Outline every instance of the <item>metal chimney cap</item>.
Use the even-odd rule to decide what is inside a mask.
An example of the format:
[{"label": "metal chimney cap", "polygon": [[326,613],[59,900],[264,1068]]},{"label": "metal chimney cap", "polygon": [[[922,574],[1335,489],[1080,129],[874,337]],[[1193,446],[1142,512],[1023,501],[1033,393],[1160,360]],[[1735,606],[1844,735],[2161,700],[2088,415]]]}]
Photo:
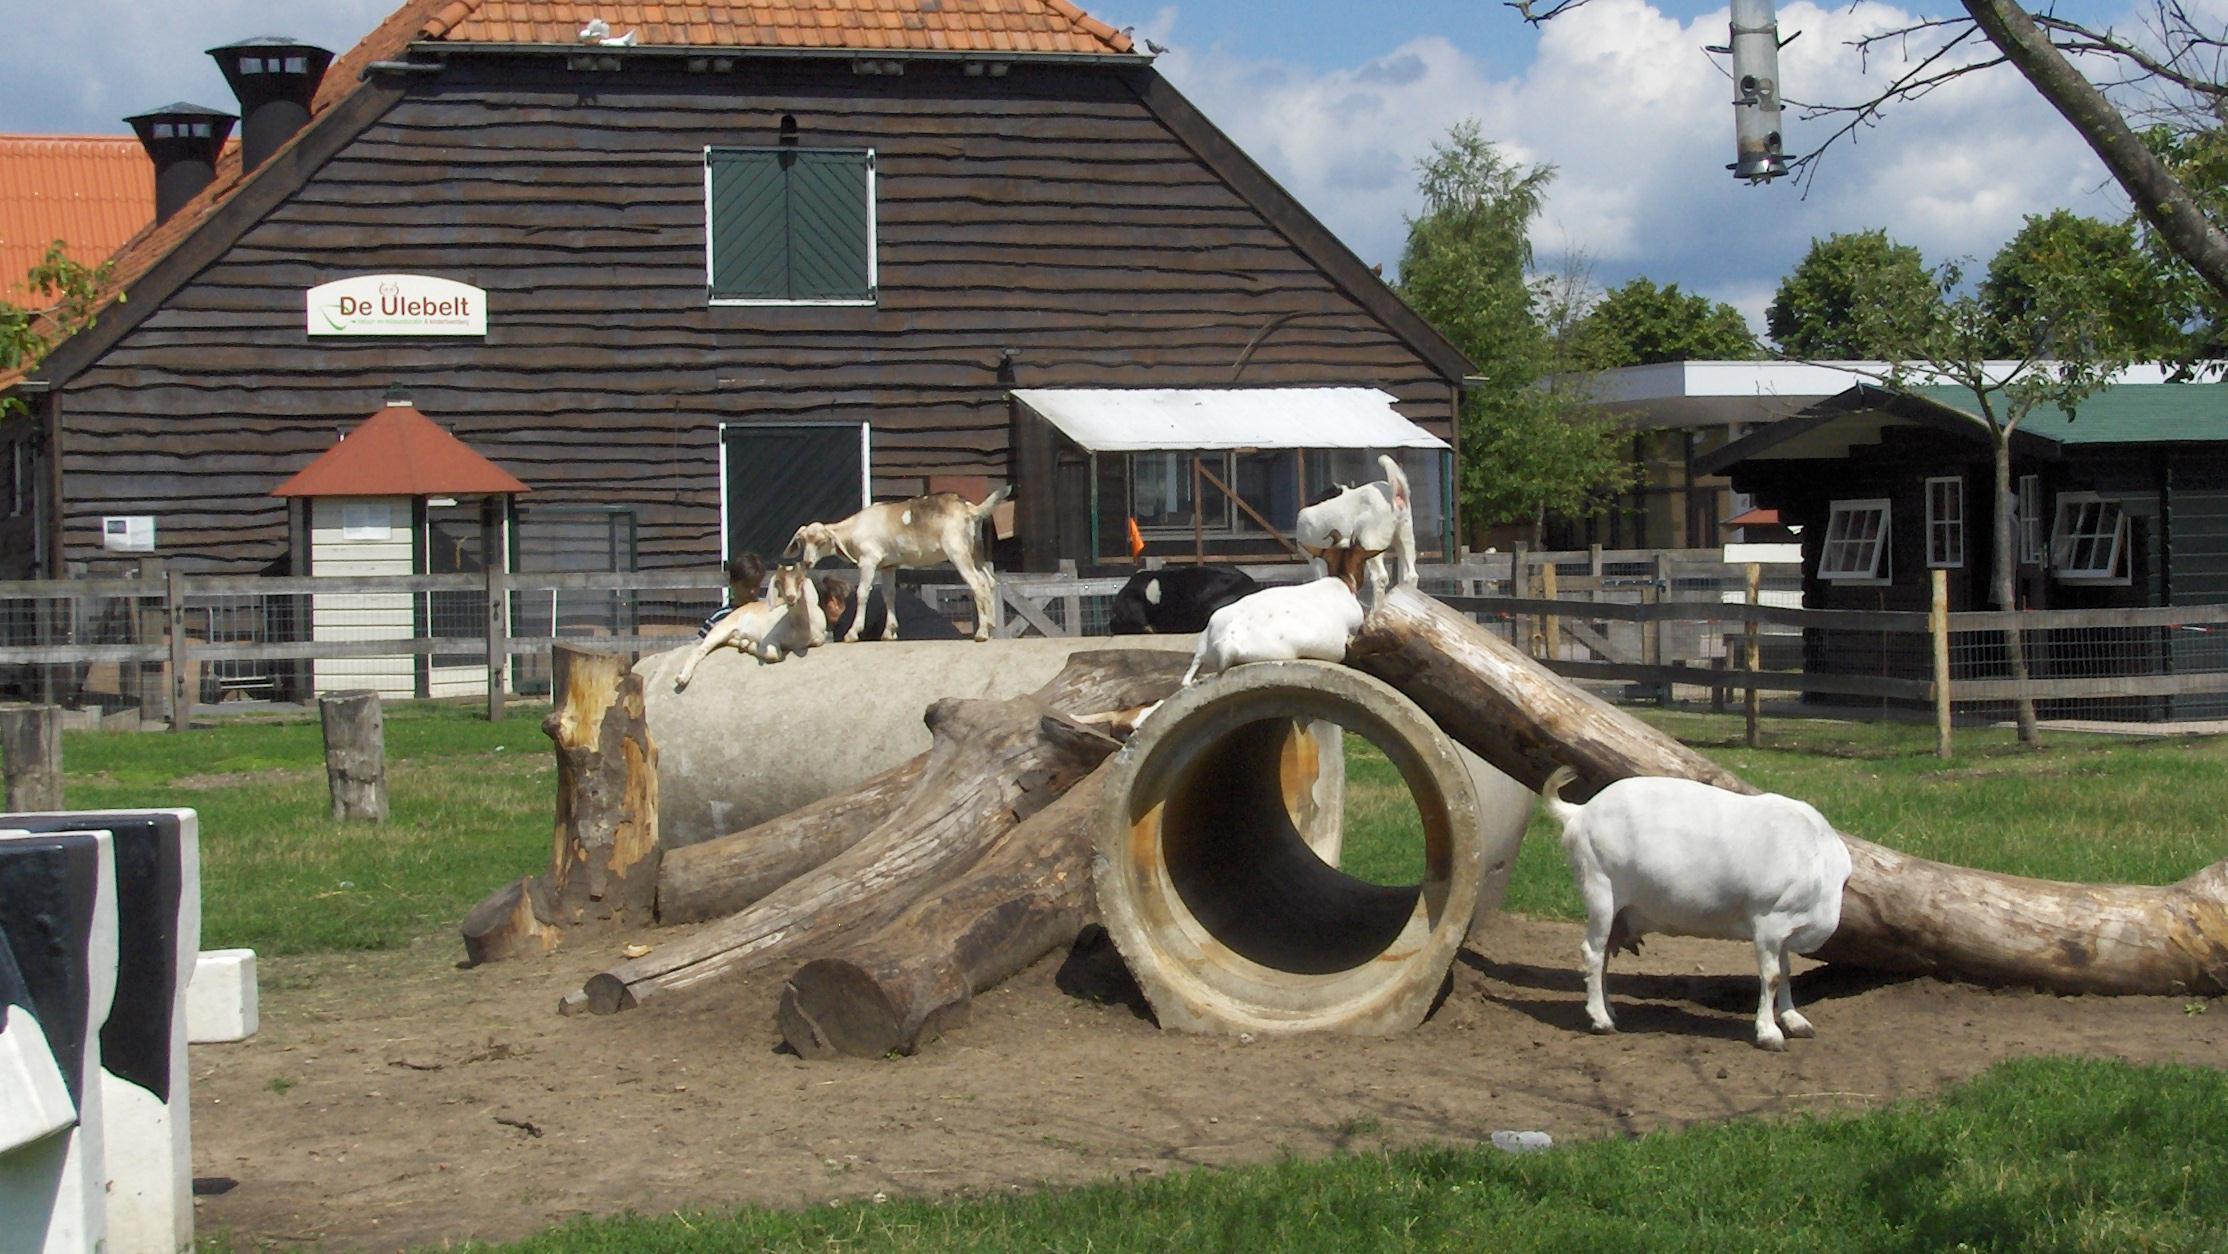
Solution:
[{"label": "metal chimney cap", "polygon": [[244,39],[205,50],[209,56],[229,50],[260,49],[297,49],[324,53],[328,56],[332,55],[331,51],[289,36],[275,35],[263,35]]},{"label": "metal chimney cap", "polygon": [[179,101],[150,110],[143,113],[125,117],[123,121],[130,123],[161,118],[188,117],[236,119],[236,115],[223,110],[188,102]]}]

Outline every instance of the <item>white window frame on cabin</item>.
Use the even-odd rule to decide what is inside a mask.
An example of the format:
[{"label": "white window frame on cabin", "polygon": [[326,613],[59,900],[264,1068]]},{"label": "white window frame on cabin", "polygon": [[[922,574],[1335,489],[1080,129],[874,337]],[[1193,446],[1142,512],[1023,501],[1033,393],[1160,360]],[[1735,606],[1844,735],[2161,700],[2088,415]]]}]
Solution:
[{"label": "white window frame on cabin", "polygon": [[2123,501],[2090,492],[2068,492],[2057,495],[2050,544],[2052,575],[2061,582],[2091,586],[2126,586],[2132,581],[2127,569],[2129,523]]},{"label": "white window frame on cabin", "polygon": [[714,307],[875,307],[879,306],[879,199],[877,150],[871,146],[858,149],[809,149],[815,152],[854,155],[863,160],[865,172],[865,275],[867,296],[860,298],[799,299],[764,296],[723,296],[715,294],[719,285],[714,246],[715,215],[713,161],[715,152],[780,152],[784,146],[748,145],[706,145],[704,151],[705,252],[704,257],[708,305]]},{"label": "white window frame on cabin", "polygon": [[[1924,482],[1926,537],[1926,561],[1929,569],[1961,569],[1965,564],[1966,542],[1964,479],[1956,476],[1928,477]],[[1951,489],[1939,504],[1954,507],[1954,512],[1938,506],[1937,487]]]},{"label": "white window frame on cabin", "polygon": [[[1818,577],[1827,582],[1858,586],[1882,586],[1891,583],[1892,503],[1884,498],[1832,501],[1819,561]],[[1856,520],[1877,515],[1878,529],[1871,535],[1852,539],[1848,534]]]},{"label": "white window frame on cabin", "polygon": [[2031,474],[2018,477],[2015,512],[2019,564],[2027,566],[2041,566],[2045,559],[2046,545],[2040,476]]}]

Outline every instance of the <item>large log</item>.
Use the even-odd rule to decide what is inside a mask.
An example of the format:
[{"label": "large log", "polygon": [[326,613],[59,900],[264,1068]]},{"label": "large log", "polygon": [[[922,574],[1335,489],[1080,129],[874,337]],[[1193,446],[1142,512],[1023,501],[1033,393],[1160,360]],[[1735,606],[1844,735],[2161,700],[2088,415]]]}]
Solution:
[{"label": "large log", "polygon": [[330,811],[333,821],[385,822],[389,811],[383,740],[383,713],[378,693],[368,690],[353,690],[322,695],[319,702],[330,798]]},{"label": "large log", "polygon": [[924,898],[870,936],[843,951],[805,963],[785,984],[776,1019],[786,1043],[804,1058],[909,1056],[943,1032],[964,1022],[973,997],[1075,938],[1094,913],[1090,867],[1092,831],[1108,768],[1104,763],[1047,807],[1013,828],[969,870],[961,883]]},{"label": "large log", "polygon": [[[2167,887],[2075,885],[1996,874],[1912,857],[1845,834],[1855,868],[1845,890],[1840,927],[1816,957],[1856,966],[2071,992],[2213,995],[2228,992],[2228,861]],[[1400,588],[1366,619],[1346,660],[1405,692],[1453,737],[1508,774],[1535,788],[1557,763],[1579,770],[1588,792],[1630,775],[1675,775],[1746,793],[1758,791],[1739,777],[1563,680],[1479,626],[1412,588]]]},{"label": "large log", "polygon": [[660,925],[696,922],[732,915],[850,848],[892,813],[916,785],[927,756],[923,754],[871,778],[853,790],[820,800],[782,817],[725,836],[667,851],[660,866],[656,910]]},{"label": "large log", "polygon": [[554,743],[556,758],[556,811],[549,868],[540,875],[506,885],[474,908],[461,925],[469,961],[476,964],[524,954],[547,953],[573,929],[622,927],[650,923],[659,879],[660,854],[656,749],[646,727],[641,676],[629,672],[624,655],[576,648],[560,642],[552,650],[553,707],[542,728]]},{"label": "large log", "polygon": [[608,1013],[811,948],[824,949],[845,943],[897,917],[919,900],[941,891],[992,847],[1003,833],[1058,798],[1114,749],[1113,740],[1068,722],[1064,716],[1130,707],[1158,699],[1172,690],[1187,660],[1182,654],[1128,650],[1077,654],[1053,680],[1032,694],[1003,701],[944,700],[927,712],[933,742],[916,784],[902,805],[849,849],[738,913],[689,937],[597,975],[561,1003],[561,1009]]}]

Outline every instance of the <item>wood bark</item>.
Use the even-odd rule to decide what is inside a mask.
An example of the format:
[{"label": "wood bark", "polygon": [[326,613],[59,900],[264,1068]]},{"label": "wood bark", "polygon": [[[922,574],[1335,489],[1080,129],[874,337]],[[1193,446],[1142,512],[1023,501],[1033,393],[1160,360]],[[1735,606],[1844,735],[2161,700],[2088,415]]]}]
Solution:
[{"label": "wood bark", "polygon": [[389,812],[383,748],[383,713],[379,695],[366,689],[326,694],[319,702],[333,821],[385,822]]},{"label": "wood bark", "polygon": [[651,921],[661,861],[657,807],[657,751],[647,729],[641,677],[629,670],[625,655],[580,649],[559,642],[552,650],[553,709],[542,725],[556,751],[556,814],[549,867],[542,875],[501,888],[469,913],[461,927],[470,963],[553,950],[570,930],[640,925]]},{"label": "wood bark", "polygon": [[656,904],[657,921],[662,925],[697,922],[733,914],[850,848],[893,812],[917,784],[926,757],[925,753],[870,779],[852,791],[830,797],[751,828],[666,852],[660,868]]},{"label": "wood bark", "polygon": [[1153,701],[1173,690],[1187,656],[1162,650],[1077,653],[1054,679],[1034,693],[1007,701],[947,700],[930,707],[927,717],[933,740],[917,782],[902,804],[849,849],[718,924],[593,977],[563,1003],[563,1009],[609,1013],[809,949],[825,950],[854,941],[957,883],[1009,829],[1044,808],[1092,770],[1116,745],[1111,739],[1068,722],[1066,715],[1123,708]]},{"label": "wood bark", "polygon": [[63,809],[63,784],[59,708],[51,705],[26,705],[0,708],[0,764],[5,764],[5,808],[18,812],[53,811]]},{"label": "wood bark", "polygon": [[[1840,926],[1816,957],[1853,966],[2072,992],[2216,995],[2228,991],[2228,862],[2217,863],[2172,886],[2075,885],[2002,875],[1918,859],[1844,834],[1854,866],[1845,891]],[[1535,788],[1558,763],[1578,769],[1588,792],[1632,774],[1691,778],[1743,793],[1759,790],[1692,750],[1564,681],[1467,619],[1411,588],[1400,588],[1369,616],[1349,651],[1348,663],[1391,683],[1424,708],[1449,734],[1507,774]]]},{"label": "wood bark", "polygon": [[985,991],[1074,938],[1096,913],[1090,869],[1092,828],[1109,768],[1103,763],[1054,802],[1006,833],[956,885],[928,896],[853,946],[803,965],[785,984],[776,1019],[786,1043],[805,1058],[909,1056],[942,1033],[965,1022],[973,994]]}]

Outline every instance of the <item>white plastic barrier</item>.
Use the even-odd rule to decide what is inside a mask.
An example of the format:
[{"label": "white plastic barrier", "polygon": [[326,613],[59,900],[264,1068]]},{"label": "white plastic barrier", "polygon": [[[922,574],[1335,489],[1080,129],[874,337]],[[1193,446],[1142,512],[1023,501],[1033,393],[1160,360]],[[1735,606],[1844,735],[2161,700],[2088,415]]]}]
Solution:
[{"label": "white plastic barrier", "polygon": [[188,992],[185,1020],[189,1042],[196,1044],[240,1042],[255,1034],[259,1025],[259,1000],[254,949],[226,949],[199,953]]}]

